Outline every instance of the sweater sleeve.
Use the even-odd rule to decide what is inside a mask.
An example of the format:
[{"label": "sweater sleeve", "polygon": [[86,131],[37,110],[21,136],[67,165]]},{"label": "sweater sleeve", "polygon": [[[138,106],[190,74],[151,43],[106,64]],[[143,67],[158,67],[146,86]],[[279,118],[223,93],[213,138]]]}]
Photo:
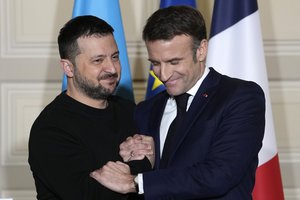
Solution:
[{"label": "sweater sleeve", "polygon": [[146,157],[142,160],[134,160],[127,163],[129,165],[130,169],[132,175],[137,175],[139,173],[146,172],[152,170],[152,167],[150,162]]}]

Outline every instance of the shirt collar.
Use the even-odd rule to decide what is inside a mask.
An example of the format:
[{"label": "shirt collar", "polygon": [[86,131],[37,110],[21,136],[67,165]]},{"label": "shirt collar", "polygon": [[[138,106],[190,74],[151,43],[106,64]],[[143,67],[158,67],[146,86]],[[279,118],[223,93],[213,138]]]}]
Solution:
[{"label": "shirt collar", "polygon": [[204,72],[202,76],[201,77],[191,89],[186,92],[192,96],[195,96],[198,90],[204,79],[205,79],[209,72],[210,71],[209,68],[205,67],[204,70]]}]

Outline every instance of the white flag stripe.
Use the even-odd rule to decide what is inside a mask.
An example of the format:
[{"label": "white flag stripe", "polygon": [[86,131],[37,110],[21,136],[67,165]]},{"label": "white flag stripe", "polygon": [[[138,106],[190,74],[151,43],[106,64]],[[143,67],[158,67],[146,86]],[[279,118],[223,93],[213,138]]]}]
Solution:
[{"label": "white flag stripe", "polygon": [[259,13],[257,11],[246,17],[237,23],[221,32],[210,39],[207,60],[207,67],[213,67],[218,71],[229,76],[253,81],[259,84],[264,90],[266,98],[266,120],[265,135],[263,141],[263,146],[259,154],[259,166],[273,158],[277,153],[276,141],[275,136],[271,106],[270,104],[269,91],[265,60],[264,55],[259,19]]}]

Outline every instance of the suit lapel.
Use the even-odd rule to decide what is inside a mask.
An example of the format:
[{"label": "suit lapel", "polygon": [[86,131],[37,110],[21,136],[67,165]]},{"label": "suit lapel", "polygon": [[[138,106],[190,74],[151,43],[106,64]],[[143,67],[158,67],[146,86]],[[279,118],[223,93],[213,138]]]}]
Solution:
[{"label": "suit lapel", "polygon": [[181,134],[177,134],[177,137],[173,139],[178,142],[170,158],[171,161],[173,159],[172,158],[179,147],[188,133],[191,128],[197,120],[202,113],[204,108],[213,96],[220,81],[221,76],[222,75],[218,73],[212,68],[210,68],[210,72],[209,73],[202,83],[197,92],[190,106],[182,125],[179,130]]},{"label": "suit lapel", "polygon": [[155,138],[153,138],[155,142],[155,155],[157,155],[155,158],[155,167],[158,167],[158,163],[160,162],[160,126],[162,118],[167,101],[169,97],[169,96],[165,90],[164,92],[160,93],[158,97],[156,98],[154,103],[153,104],[152,110],[150,116],[150,120],[149,120],[151,124],[149,128],[151,135]]}]

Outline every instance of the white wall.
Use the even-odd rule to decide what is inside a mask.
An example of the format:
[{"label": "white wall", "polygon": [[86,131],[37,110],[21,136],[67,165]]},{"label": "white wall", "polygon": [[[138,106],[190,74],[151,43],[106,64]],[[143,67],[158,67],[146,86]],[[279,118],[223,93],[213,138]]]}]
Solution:
[{"label": "white wall", "polygon": [[[0,198],[12,197],[16,200],[24,200],[35,199],[35,192],[33,180],[27,162],[27,146],[29,131],[33,121],[45,105],[49,102],[60,92],[62,72],[59,66],[59,59],[56,40],[59,29],[72,15],[73,0],[0,0]],[[300,199],[300,176],[298,172],[300,165],[300,81],[300,28],[299,24],[300,16],[300,0],[276,0],[268,1],[260,0],[259,4],[265,51],[276,134],[286,200]],[[159,5],[159,0],[120,0],[127,45],[127,49],[130,61],[132,76],[134,80],[134,94],[137,102],[144,98],[149,66],[146,50],[141,38],[141,32],[146,19]],[[210,0],[198,0],[198,7],[205,16],[209,31],[213,2]]]}]

